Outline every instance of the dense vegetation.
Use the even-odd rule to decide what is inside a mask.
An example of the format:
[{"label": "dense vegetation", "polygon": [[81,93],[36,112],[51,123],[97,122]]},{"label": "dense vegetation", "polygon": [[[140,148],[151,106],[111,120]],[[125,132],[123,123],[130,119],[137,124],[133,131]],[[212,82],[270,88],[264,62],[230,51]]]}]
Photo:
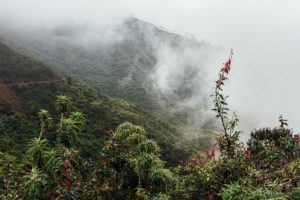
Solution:
[{"label": "dense vegetation", "polygon": [[[110,129],[114,129],[120,124],[127,121],[143,126],[147,132],[147,136],[157,141],[162,149],[161,153],[163,158],[167,161],[168,165],[176,165],[183,161],[179,158],[173,159],[176,154],[186,158],[189,154],[177,142],[181,137],[176,129],[174,124],[162,117],[154,116],[153,113],[124,100],[111,98],[71,78],[54,75],[47,67],[40,62],[26,56],[21,55],[4,45],[1,45],[0,54],[0,114],[0,135],[1,139],[0,144],[0,148],[1,152],[9,153],[20,158],[24,156],[25,150],[25,145],[38,133],[37,112],[42,108],[46,109],[53,113],[54,119],[57,120],[57,112],[53,103],[58,95],[63,94],[69,97],[73,102],[72,111],[77,110],[83,113],[88,119],[87,124],[84,128],[84,135],[78,145],[81,149],[81,153],[94,160],[97,159],[102,148],[105,136],[105,132]],[[45,137],[53,141],[54,134],[52,131]],[[7,149],[7,144],[13,147]]]},{"label": "dense vegetation", "polygon": [[19,54],[12,50],[6,46],[0,43],[0,84],[4,83],[8,83],[13,80],[16,82],[40,81],[43,80],[43,81],[54,80],[58,78],[47,68],[42,64],[34,59]]},{"label": "dense vegetation", "polygon": [[[160,94],[158,89],[154,89],[153,81],[149,80],[158,63],[157,56],[157,51],[162,46],[169,46],[177,54],[181,54],[186,51],[201,52],[208,46],[203,42],[198,42],[161,29],[151,24],[133,17],[127,19],[118,26],[116,31],[123,36],[121,40],[105,41],[105,33],[102,39],[102,30],[96,31],[87,24],[66,24],[49,29],[37,30],[33,29],[22,33],[8,29],[0,29],[0,41],[3,51],[0,51],[0,71],[0,80],[4,80],[10,85],[0,86],[0,113],[9,119],[16,117],[36,126],[36,114],[40,108],[44,108],[55,115],[56,111],[52,103],[57,95],[63,94],[71,98],[74,103],[73,110],[77,110],[85,114],[88,119],[83,143],[84,154],[95,159],[101,149],[105,130],[114,129],[120,124],[127,121],[144,127],[148,137],[157,141],[161,149],[161,155],[167,166],[173,166],[184,163],[191,151],[206,148],[198,144],[212,145],[211,133],[216,129],[212,120],[205,121],[208,117],[201,117],[201,123],[195,118],[198,107],[190,105],[186,108],[177,109],[176,104],[183,102],[188,102],[192,94],[191,89],[195,84],[188,84],[194,70],[188,70],[199,65],[192,64],[185,59],[183,65],[187,67],[186,71],[175,83],[181,85],[171,90],[172,96],[166,99],[165,95]],[[23,143],[20,141],[16,141],[16,133],[12,131],[3,137],[12,142]],[[91,32],[96,35],[101,35],[90,42],[84,43]],[[32,138],[32,133],[22,137],[24,144]],[[192,132],[195,138],[182,137]],[[201,87],[205,88],[205,84],[201,84],[196,86],[201,92]],[[197,103],[201,107],[207,102],[204,100]],[[5,152],[11,152],[4,146]],[[196,138],[199,134],[202,138]],[[28,56],[19,55],[21,53]],[[0,136],[5,135],[0,132]],[[14,153],[18,153],[16,148]],[[21,116],[13,115],[16,113]]]},{"label": "dense vegetation", "polygon": [[[41,109],[38,114],[39,122],[39,131],[34,132],[29,130],[37,130],[37,126],[18,119],[18,116],[4,117],[0,128],[4,131],[10,131],[16,128],[21,132],[27,126],[29,133],[35,136],[28,144],[27,148],[23,148],[26,153],[24,157],[18,158],[9,153],[0,153],[0,194],[2,199],[142,199],[163,200],[172,199],[176,200],[195,199],[256,200],[260,199],[271,200],[300,199],[299,171],[300,154],[299,135],[292,132],[287,121],[280,115],[279,126],[272,129],[265,128],[254,131],[246,145],[239,141],[240,131],[236,130],[238,119],[236,114],[230,114],[223,91],[223,87],[231,67],[232,53],[222,69],[216,82],[214,97],[214,110],[222,125],[222,132],[216,138],[217,143],[210,149],[206,149],[205,153],[199,152],[192,154],[185,164],[172,167],[167,167],[160,156],[160,149],[155,140],[149,138],[147,133],[143,127],[126,122],[113,129],[106,130],[102,147],[96,163],[89,159],[83,154],[80,145],[84,138],[89,117],[80,112],[71,110],[73,104],[70,97],[58,95],[54,103],[57,116],[52,116],[47,110]],[[12,124],[6,124],[4,120],[8,120]]]}]

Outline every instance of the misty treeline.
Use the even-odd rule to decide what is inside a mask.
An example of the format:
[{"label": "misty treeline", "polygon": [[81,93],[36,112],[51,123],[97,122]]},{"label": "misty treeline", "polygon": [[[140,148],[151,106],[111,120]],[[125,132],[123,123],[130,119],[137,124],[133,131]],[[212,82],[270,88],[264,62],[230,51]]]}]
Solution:
[{"label": "misty treeline", "polygon": [[[245,200],[270,199],[300,199],[299,174],[300,150],[298,134],[294,134],[288,126],[287,120],[280,116],[278,127],[258,129],[252,133],[246,145],[239,141],[240,131],[236,130],[239,119],[235,113],[231,113],[227,105],[227,98],[222,91],[231,68],[233,52],[231,52],[229,58],[225,63],[219,74],[214,91],[214,110],[222,128],[221,133],[216,136],[216,142],[211,149],[206,148],[205,152],[195,152],[181,165],[173,167],[166,167],[165,163],[160,157],[160,148],[155,140],[147,138],[144,128],[127,122],[121,124],[114,130],[107,128],[105,142],[96,162],[89,159],[79,151],[78,146],[82,141],[87,120],[81,112],[72,111],[72,102],[69,97],[62,95],[58,96],[54,104],[60,116],[52,116],[50,112],[43,109],[38,112],[40,131],[28,144],[24,158],[16,157],[7,153],[0,153],[0,198],[5,200],[14,199],[27,199],[31,200],[44,199],[126,199],[163,200],[206,199]],[[3,130],[11,128],[1,124]],[[10,126],[14,126],[12,119]],[[52,138],[46,136],[52,134]]]}]

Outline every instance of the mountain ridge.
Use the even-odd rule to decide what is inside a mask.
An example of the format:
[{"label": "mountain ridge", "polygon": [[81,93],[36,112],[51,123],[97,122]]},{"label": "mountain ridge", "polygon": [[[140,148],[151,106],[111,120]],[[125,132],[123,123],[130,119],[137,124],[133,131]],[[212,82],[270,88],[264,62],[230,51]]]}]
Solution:
[{"label": "mountain ridge", "polygon": [[[21,35],[6,34],[2,32],[2,36],[11,47],[46,63],[57,75],[70,76],[105,94],[114,98],[124,99],[144,108],[158,116],[167,118],[177,124],[192,126],[199,124],[196,129],[203,129],[210,123],[207,119],[206,113],[199,110],[207,110],[205,95],[198,95],[201,90],[206,90],[202,81],[204,75],[199,68],[202,58],[208,57],[205,52],[212,48],[207,43],[183,37],[183,36],[165,31],[152,24],[136,18],[132,17],[113,27],[108,30],[87,24],[79,25],[72,24],[57,26],[49,30],[25,33]],[[168,65],[168,77],[162,78],[160,70]],[[198,123],[198,118],[205,122]],[[175,61],[170,59],[175,56]]]}]

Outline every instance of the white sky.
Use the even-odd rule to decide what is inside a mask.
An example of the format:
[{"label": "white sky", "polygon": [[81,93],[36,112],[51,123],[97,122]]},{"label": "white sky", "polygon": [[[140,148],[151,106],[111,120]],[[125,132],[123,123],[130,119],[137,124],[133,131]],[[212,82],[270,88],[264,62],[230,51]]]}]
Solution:
[{"label": "white sky", "polygon": [[[277,125],[278,114],[283,114],[288,120],[295,131],[300,131],[300,91],[299,87],[300,75],[300,2],[295,0],[146,0],[53,0],[0,0],[0,22],[17,23],[27,26],[38,23],[54,24],[58,22],[71,19],[77,20],[99,20],[106,21],[126,15],[133,15],[144,20],[166,28],[171,31],[189,36],[193,35],[200,40],[204,40],[212,44],[221,46],[229,51],[232,47],[235,51],[232,74],[226,90],[230,95],[231,106],[237,111],[241,118],[241,129],[250,130],[264,126],[272,126]],[[219,66],[211,66],[216,72]],[[224,61],[220,59],[220,64]]]}]

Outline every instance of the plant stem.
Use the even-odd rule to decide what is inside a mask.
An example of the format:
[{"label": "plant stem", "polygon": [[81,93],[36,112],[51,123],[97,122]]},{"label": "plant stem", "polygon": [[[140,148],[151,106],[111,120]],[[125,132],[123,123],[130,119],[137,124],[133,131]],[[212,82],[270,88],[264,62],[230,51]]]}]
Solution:
[{"label": "plant stem", "polygon": [[44,129],[44,125],[42,125],[39,137],[40,140],[45,130]]}]

